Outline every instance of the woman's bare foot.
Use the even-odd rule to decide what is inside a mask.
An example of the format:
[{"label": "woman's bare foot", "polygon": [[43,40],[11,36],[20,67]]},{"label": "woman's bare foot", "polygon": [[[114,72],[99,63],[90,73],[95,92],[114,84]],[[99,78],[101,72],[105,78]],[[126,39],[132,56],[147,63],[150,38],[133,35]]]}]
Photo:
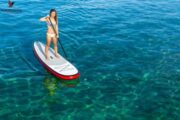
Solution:
[{"label": "woman's bare foot", "polygon": [[56,58],[60,58],[58,54],[55,54]]},{"label": "woman's bare foot", "polygon": [[46,60],[49,60],[49,58],[46,54]]}]

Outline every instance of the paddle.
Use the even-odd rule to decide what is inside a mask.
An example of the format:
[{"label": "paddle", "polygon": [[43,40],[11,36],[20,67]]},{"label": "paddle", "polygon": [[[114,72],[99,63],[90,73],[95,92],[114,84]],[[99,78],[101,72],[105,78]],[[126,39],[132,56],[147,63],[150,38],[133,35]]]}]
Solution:
[{"label": "paddle", "polygon": [[[66,58],[67,59],[68,59],[64,49],[63,46],[60,41],[59,38],[57,38],[59,43],[60,43],[61,46],[63,51]],[[56,33],[55,29],[49,17],[48,17],[50,21],[52,27],[55,34],[58,35],[58,33]],[[58,27],[58,26],[57,25],[57,27]]]}]

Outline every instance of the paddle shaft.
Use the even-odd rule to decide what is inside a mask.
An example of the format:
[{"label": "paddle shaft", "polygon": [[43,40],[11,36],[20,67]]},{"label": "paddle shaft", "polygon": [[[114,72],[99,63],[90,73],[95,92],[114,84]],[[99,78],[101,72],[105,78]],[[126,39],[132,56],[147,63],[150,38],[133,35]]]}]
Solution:
[{"label": "paddle shaft", "polygon": [[[61,43],[59,39],[60,38],[57,38],[59,43],[60,43],[61,46],[63,51],[66,58],[67,60],[67,56],[62,44]],[[54,32],[55,32],[56,35],[58,35],[58,33],[56,33],[55,29],[49,17],[50,22]],[[58,27],[58,26],[57,25],[57,27]]]}]

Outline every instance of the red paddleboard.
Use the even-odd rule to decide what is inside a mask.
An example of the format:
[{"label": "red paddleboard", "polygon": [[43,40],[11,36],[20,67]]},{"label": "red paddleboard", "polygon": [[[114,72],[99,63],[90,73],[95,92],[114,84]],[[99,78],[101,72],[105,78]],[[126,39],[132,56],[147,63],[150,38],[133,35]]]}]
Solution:
[{"label": "red paddleboard", "polygon": [[53,49],[50,47],[48,52],[50,60],[46,60],[45,55],[45,44],[41,43],[43,42],[35,41],[33,46],[33,50],[35,55],[40,62],[46,70],[53,74],[55,76],[61,79],[67,80],[71,80],[76,79],[80,76],[80,74],[75,66],[73,65],[59,54],[58,53],[59,58],[55,57],[55,53]]}]

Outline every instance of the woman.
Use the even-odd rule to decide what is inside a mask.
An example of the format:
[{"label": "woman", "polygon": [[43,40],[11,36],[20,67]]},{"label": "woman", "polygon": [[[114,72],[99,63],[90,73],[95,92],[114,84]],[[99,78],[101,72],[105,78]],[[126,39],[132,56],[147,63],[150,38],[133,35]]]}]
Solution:
[{"label": "woman", "polygon": [[[55,9],[51,9],[49,15],[48,15],[45,17],[40,18],[40,21],[44,21],[47,22],[48,29],[47,30],[47,34],[46,39],[47,37],[46,41],[45,52],[45,56],[48,61],[49,59],[48,50],[50,46],[51,40],[52,37],[54,45],[55,56],[58,58],[59,58],[58,54],[57,43],[57,38],[59,37],[58,34],[58,24],[57,13]],[[54,26],[54,30],[53,28]]]}]

